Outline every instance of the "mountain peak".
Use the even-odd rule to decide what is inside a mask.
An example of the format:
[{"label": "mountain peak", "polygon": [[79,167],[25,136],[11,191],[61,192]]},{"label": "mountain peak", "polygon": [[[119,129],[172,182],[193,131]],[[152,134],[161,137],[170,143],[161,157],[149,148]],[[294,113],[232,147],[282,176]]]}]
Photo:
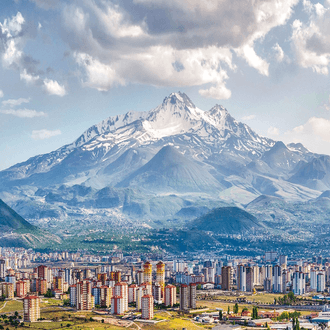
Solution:
[{"label": "mountain peak", "polygon": [[191,108],[197,108],[186,94],[179,91],[180,92],[172,93],[167,97],[164,99],[163,104],[169,104],[167,103],[175,104],[179,102],[179,103],[183,103],[187,106]]},{"label": "mountain peak", "polygon": [[219,115],[221,116],[225,115],[229,115],[229,114],[228,110],[221,105],[217,104],[209,110],[208,113],[213,116],[215,115]]}]

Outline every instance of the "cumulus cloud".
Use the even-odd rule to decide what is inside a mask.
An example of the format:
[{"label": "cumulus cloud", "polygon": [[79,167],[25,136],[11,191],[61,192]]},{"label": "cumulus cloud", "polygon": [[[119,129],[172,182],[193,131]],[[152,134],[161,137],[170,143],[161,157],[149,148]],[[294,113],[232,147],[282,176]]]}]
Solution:
[{"label": "cumulus cloud", "polygon": [[51,130],[44,129],[40,130],[33,130],[31,135],[32,139],[37,140],[42,140],[50,138],[56,136],[61,135],[61,131],[59,130]]},{"label": "cumulus cloud", "polygon": [[4,96],[4,94],[2,90],[0,90],[0,98],[3,98]]},{"label": "cumulus cloud", "polygon": [[45,79],[44,82],[44,88],[47,93],[51,95],[55,95],[63,97],[65,94],[66,96],[66,91],[64,86],[59,84],[57,81],[49,79]]},{"label": "cumulus cloud", "polygon": [[62,36],[70,47],[74,58],[83,75],[83,85],[102,91],[108,90],[114,86],[130,83],[140,83],[158,86],[195,86],[210,85],[200,89],[201,96],[224,99],[231,97],[231,92],[226,86],[229,70],[237,70],[232,57],[233,51],[261,74],[267,76],[269,72],[269,63],[258,55],[254,46],[255,42],[263,39],[271,29],[286,23],[291,16],[293,8],[299,0],[248,0],[243,6],[237,1],[228,0],[216,1],[200,1],[194,0],[187,2],[176,0],[132,0],[113,3],[97,0],[93,2],[72,1],[64,7],[62,14],[63,24]]},{"label": "cumulus cloud", "polygon": [[10,99],[3,101],[2,100],[2,104],[6,106],[7,105],[12,106],[10,107],[17,106],[18,106],[24,103],[28,103],[30,102],[30,98],[20,98],[18,99]]},{"label": "cumulus cloud", "polygon": [[8,109],[6,110],[0,110],[0,113],[8,115],[11,115],[22,118],[28,118],[43,117],[47,115],[43,112],[39,112],[35,110],[25,109],[18,109],[16,110],[12,109]]},{"label": "cumulus cloud", "polygon": [[246,121],[252,120],[257,117],[255,116],[257,115],[252,114],[254,115],[250,115],[244,116],[242,117],[241,120]]},{"label": "cumulus cloud", "polygon": [[85,79],[83,83],[84,85],[89,87],[94,88],[100,91],[107,91],[113,86],[118,84],[123,85],[125,84],[125,80],[117,75],[116,71],[110,66],[112,65],[107,65],[102,63],[98,60],[91,57],[90,55],[81,53],[75,53],[74,56],[78,65],[84,69],[85,75]]},{"label": "cumulus cloud", "polygon": [[[0,22],[0,54],[3,66],[7,69],[19,71],[21,80],[25,81],[27,84],[31,84],[39,86],[44,86],[46,93],[62,96],[65,94],[64,86],[59,85],[56,81],[45,78],[43,79],[39,76],[44,74],[44,72],[38,69],[39,62],[30,56],[24,53],[24,47],[28,40],[33,37],[37,28],[36,26],[29,26],[20,12],[17,13],[17,14],[10,18],[5,19],[3,23]],[[56,1],[46,0],[35,0],[35,2],[41,5],[43,4],[48,6],[52,3],[56,3]]]},{"label": "cumulus cloud", "polygon": [[280,133],[278,128],[274,127],[269,127],[267,131],[268,135],[273,136],[278,136],[279,134]]},{"label": "cumulus cloud", "polygon": [[330,135],[330,120],[323,118],[314,116],[310,118],[305,124],[294,127],[291,131],[287,131],[284,135],[284,139],[288,142],[301,142],[305,145],[311,150],[315,152],[324,153],[325,149],[327,154],[329,149]]},{"label": "cumulus cloud", "polygon": [[314,4],[305,0],[304,5],[305,10],[311,15],[308,23],[304,23],[299,20],[294,20],[292,27],[292,35],[291,39],[297,62],[301,66],[305,68],[312,68],[316,73],[327,75],[329,71],[330,57],[330,7],[324,7],[321,3]]},{"label": "cumulus cloud", "polygon": [[23,70],[20,74],[20,79],[25,81],[28,84],[33,84],[37,83],[40,79],[39,75],[34,75],[27,73],[27,71],[28,70],[24,69]]}]

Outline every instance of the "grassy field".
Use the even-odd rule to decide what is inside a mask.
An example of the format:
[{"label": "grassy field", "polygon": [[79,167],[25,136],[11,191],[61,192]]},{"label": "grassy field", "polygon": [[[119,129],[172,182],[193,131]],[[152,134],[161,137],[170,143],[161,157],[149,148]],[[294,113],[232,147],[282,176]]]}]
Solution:
[{"label": "grassy field", "polygon": [[[13,312],[21,310],[23,310],[23,305],[22,301],[12,300],[10,300],[6,302],[6,305],[5,304],[5,302],[1,302],[0,307],[0,314],[8,313],[9,312]],[[6,306],[4,307],[3,307],[4,305]]]}]

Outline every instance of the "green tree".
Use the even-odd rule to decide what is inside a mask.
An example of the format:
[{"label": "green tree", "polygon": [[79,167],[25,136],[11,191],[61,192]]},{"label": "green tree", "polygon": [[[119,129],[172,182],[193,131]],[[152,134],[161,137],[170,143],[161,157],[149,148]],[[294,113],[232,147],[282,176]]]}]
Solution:
[{"label": "green tree", "polygon": [[291,291],[290,291],[287,296],[288,296],[288,297],[291,301],[295,300],[295,296],[293,292]]},{"label": "green tree", "polygon": [[258,311],[256,306],[254,306],[252,312],[252,319],[257,319],[258,317]]},{"label": "green tree", "polygon": [[219,320],[222,321],[223,319],[223,314],[221,309],[219,312]]},{"label": "green tree", "polygon": [[239,309],[238,305],[236,302],[233,309],[233,311],[236,315],[237,314]]},{"label": "green tree", "polygon": [[228,308],[227,313],[229,316],[230,312],[230,306],[228,304]]}]

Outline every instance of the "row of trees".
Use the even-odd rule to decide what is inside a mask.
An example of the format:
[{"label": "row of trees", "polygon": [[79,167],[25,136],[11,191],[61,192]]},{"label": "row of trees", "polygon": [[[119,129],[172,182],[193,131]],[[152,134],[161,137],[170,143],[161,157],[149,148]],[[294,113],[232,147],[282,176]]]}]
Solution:
[{"label": "row of trees", "polygon": [[[257,319],[258,317],[258,308],[255,306],[254,305],[252,312],[252,319]],[[239,307],[237,303],[236,303],[233,308],[233,313],[236,314],[238,313],[239,309]],[[219,312],[219,320],[223,320],[223,313],[221,309]],[[228,304],[227,315],[231,314],[230,313],[230,307]],[[243,308],[242,312],[243,311],[247,311],[248,310],[247,308]]]}]

